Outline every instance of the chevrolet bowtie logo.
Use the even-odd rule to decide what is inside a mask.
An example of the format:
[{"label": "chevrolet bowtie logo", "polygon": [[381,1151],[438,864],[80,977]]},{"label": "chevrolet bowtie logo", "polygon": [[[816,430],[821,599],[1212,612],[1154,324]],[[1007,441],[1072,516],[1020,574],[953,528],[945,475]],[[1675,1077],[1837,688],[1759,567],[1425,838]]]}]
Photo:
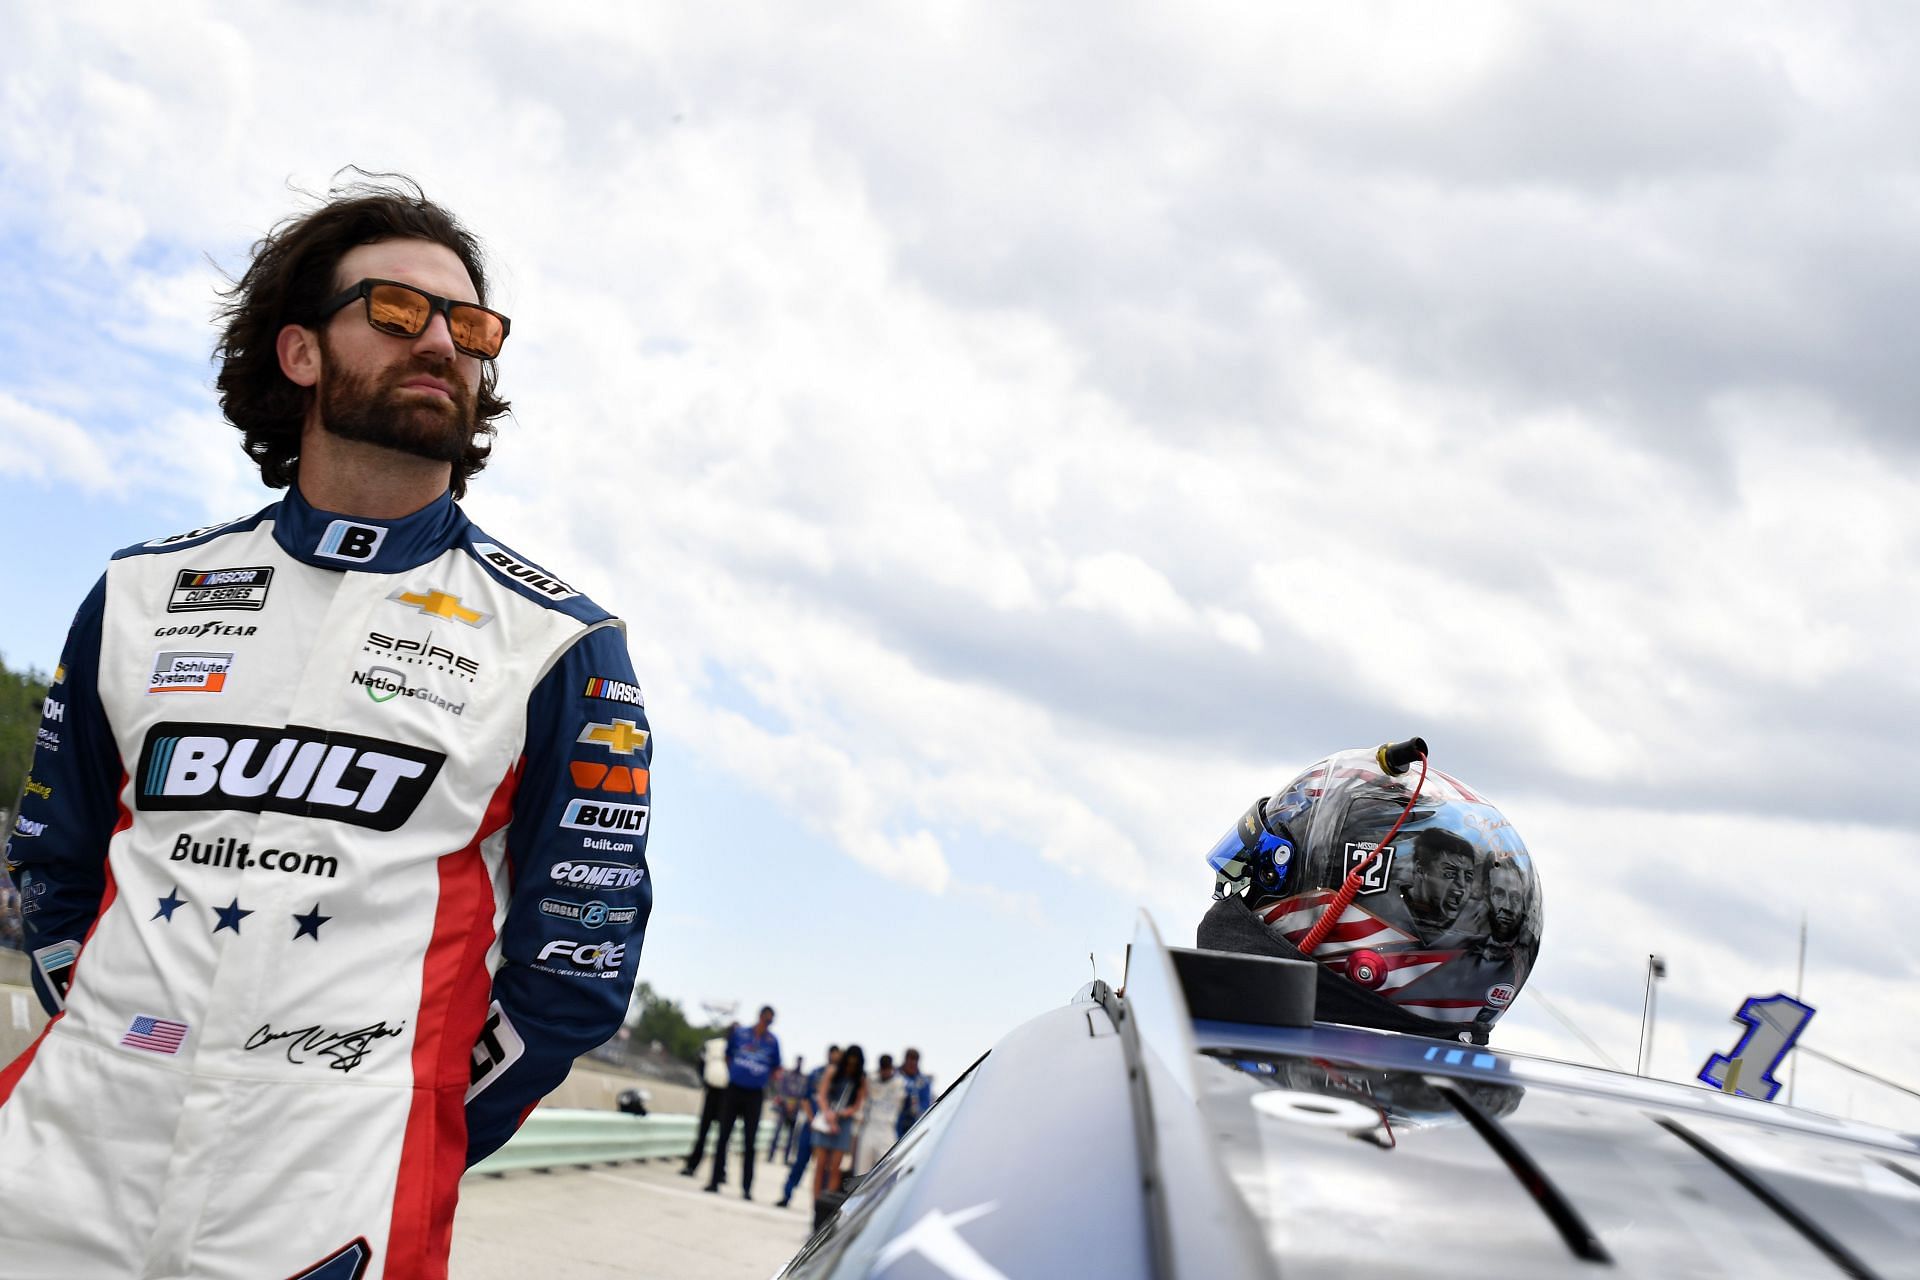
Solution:
[{"label": "chevrolet bowtie logo", "polygon": [[581,732],[576,742],[605,746],[613,755],[631,756],[645,746],[649,736],[647,731],[639,729],[633,720],[617,719],[609,724],[589,723]]},{"label": "chevrolet bowtie logo", "polygon": [[402,588],[391,594],[389,599],[409,606],[428,616],[444,620],[457,621],[476,628],[486,625],[493,615],[463,607],[460,598],[432,588],[423,594]]}]

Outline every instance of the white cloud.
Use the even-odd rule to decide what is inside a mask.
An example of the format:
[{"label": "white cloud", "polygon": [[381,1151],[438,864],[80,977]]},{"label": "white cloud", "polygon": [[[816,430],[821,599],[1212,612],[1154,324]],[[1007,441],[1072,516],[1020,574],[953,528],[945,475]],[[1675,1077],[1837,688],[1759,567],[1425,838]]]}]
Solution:
[{"label": "white cloud", "polygon": [[[1889,342],[1920,272],[1920,240],[1899,214],[1914,164],[1898,145],[1914,92],[1844,14],[1769,12],[1731,32],[1712,7],[1681,4],[1647,28],[1618,26],[1607,8],[1207,5],[1177,15],[946,7],[913,20],[879,5],[834,26],[751,5],[726,22],[580,6],[453,24],[437,9],[377,19],[285,8],[214,21],[203,7],[22,14],[0,120],[0,228],[63,285],[53,372],[0,374],[0,470],[74,487],[193,495],[226,516],[258,503],[204,384],[212,250],[224,264],[345,162],[412,171],[489,241],[499,302],[517,320],[502,383],[518,408],[471,506],[499,535],[624,613],[663,741],[730,771],[766,801],[766,823],[803,825],[875,875],[1020,919],[1042,875],[1196,915],[1209,887],[1200,856],[1252,797],[1324,751],[1422,731],[1448,768],[1508,796],[1565,798],[1551,831],[1634,829],[1628,856],[1603,841],[1549,881],[1549,903],[1588,904],[1630,948],[1600,952],[1560,914],[1548,940],[1583,983],[1632,970],[1634,946],[1669,950],[1691,973],[1734,965],[1733,942],[1690,934],[1688,919],[1744,892],[1707,879],[1647,904],[1653,845],[1736,846],[1778,829],[1884,849],[1912,808],[1873,763],[1902,752],[1917,694],[1907,582],[1920,564],[1907,362]],[[1612,1035],[1637,997],[1630,988],[1565,998]],[[1886,994],[1860,956],[1843,966],[1862,1007]],[[413,46],[429,38],[446,76],[419,76]],[[1023,850],[1031,877],[979,849]],[[1911,1051],[1862,1029],[1873,1053]]]},{"label": "white cloud", "polygon": [[122,486],[125,480],[112,465],[107,451],[78,424],[65,417],[40,410],[0,390],[0,472],[40,480],[55,479],[89,492],[114,491]]}]

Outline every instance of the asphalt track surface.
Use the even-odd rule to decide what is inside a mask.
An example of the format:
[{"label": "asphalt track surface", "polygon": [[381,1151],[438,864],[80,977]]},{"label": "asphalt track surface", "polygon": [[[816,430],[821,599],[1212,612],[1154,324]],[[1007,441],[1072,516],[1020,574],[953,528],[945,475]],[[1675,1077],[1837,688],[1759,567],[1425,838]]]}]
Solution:
[{"label": "asphalt track surface", "polygon": [[679,1177],[679,1160],[638,1162],[543,1173],[468,1176],[463,1182],[453,1236],[451,1280],[522,1280],[532,1274],[581,1280],[768,1280],[809,1235],[812,1209],[804,1184],[789,1209],[774,1208],[787,1168],[783,1163],[756,1168],[755,1204],[739,1198],[737,1160],[730,1172],[732,1185],[713,1195],[701,1191],[702,1180]]}]

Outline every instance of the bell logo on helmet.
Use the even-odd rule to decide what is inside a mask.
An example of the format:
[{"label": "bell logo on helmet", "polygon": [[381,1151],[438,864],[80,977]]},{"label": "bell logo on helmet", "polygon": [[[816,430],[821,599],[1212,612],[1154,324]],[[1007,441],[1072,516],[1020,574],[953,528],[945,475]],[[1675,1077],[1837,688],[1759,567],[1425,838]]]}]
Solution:
[{"label": "bell logo on helmet", "polygon": [[1486,994],[1485,1003],[1490,1007],[1496,1009],[1503,1009],[1510,1005],[1517,993],[1514,985],[1507,983],[1500,983],[1490,988]]}]

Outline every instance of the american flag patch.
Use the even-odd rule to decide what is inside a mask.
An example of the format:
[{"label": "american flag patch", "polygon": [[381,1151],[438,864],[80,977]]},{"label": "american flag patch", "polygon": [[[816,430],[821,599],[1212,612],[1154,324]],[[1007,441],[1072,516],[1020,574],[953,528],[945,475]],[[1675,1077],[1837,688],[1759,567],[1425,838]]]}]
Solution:
[{"label": "american flag patch", "polygon": [[128,1031],[119,1042],[121,1046],[136,1048],[169,1055],[177,1053],[189,1029],[187,1024],[142,1015],[134,1018]]}]

